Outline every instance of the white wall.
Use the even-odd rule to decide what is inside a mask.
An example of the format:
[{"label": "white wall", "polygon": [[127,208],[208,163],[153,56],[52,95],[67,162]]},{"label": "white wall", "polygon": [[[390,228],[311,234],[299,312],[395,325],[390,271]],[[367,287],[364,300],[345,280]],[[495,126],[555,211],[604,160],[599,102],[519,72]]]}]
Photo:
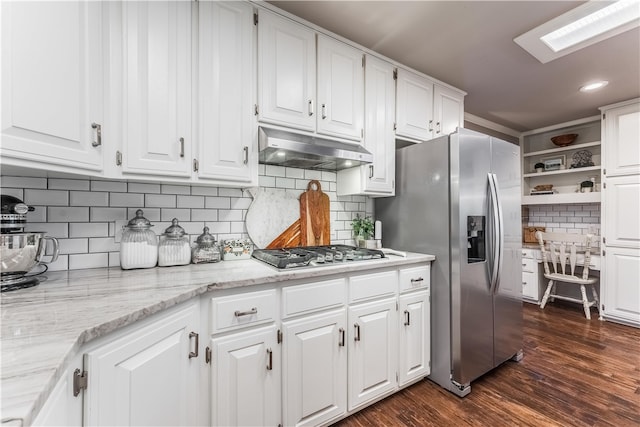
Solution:
[{"label": "white wall", "polygon": [[[119,266],[119,243],[115,242],[116,220],[128,220],[134,217],[136,209],[143,209],[145,217],[153,223],[156,234],[161,234],[170,224],[171,219],[177,217],[193,242],[206,224],[217,240],[248,237],[244,221],[247,210],[252,200],[249,192],[234,188],[154,184],[88,179],[65,179],[34,177],[1,176],[0,192],[13,195],[37,209],[27,215],[28,226],[26,231],[45,231],[48,235],[58,238],[60,243],[60,255],[57,261],[50,265],[50,270],[70,270],[90,268]],[[259,187],[270,187],[295,192],[297,196],[305,190],[310,179],[320,180],[323,190],[330,197],[332,243],[353,244],[350,224],[355,215],[373,215],[373,200],[363,196],[351,196],[337,197],[336,192],[336,173],[280,167],[260,164],[259,169]]]}]

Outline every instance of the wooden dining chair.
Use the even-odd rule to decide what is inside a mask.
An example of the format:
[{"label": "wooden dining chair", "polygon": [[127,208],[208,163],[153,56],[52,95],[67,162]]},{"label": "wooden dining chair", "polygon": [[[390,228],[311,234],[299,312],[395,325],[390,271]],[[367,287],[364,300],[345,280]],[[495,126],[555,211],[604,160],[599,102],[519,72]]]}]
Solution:
[{"label": "wooden dining chair", "polygon": [[[598,282],[598,277],[589,275],[589,266],[591,254],[591,244],[593,236],[589,234],[585,235],[576,234],[552,233],[537,231],[536,237],[540,246],[544,268],[544,277],[549,280],[548,284],[540,305],[543,310],[548,300],[556,299],[582,303],[587,320],[591,319],[589,307],[594,306],[598,309],[599,319],[602,320],[599,307],[598,296],[595,289],[594,284]],[[581,299],[574,298],[556,294],[556,282],[562,282],[580,286]],[[578,252],[584,251],[584,260],[582,273],[577,276],[575,272],[578,258]],[[593,300],[589,302],[585,288],[588,284],[592,288]]]}]

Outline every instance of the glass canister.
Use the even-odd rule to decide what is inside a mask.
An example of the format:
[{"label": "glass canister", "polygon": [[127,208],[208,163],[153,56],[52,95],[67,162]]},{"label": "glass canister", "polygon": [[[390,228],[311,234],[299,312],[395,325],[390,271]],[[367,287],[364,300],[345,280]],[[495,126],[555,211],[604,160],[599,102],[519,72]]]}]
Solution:
[{"label": "glass canister", "polygon": [[189,243],[189,239],[184,229],[178,223],[177,219],[173,217],[171,226],[166,229],[164,233],[160,236],[160,240],[158,250],[158,266],[172,266],[189,264],[191,260],[191,249]]},{"label": "glass canister", "polygon": [[134,218],[129,221],[127,225],[123,228],[123,233],[120,245],[120,264],[122,269],[150,268],[156,266],[158,255],[158,242],[155,233],[151,230],[152,224],[143,215],[143,211],[138,209]]},{"label": "glass canister", "polygon": [[209,228],[204,226],[203,233],[196,239],[196,245],[193,250],[192,257],[192,261],[194,264],[219,262],[221,259],[221,253],[214,237],[209,232]]}]

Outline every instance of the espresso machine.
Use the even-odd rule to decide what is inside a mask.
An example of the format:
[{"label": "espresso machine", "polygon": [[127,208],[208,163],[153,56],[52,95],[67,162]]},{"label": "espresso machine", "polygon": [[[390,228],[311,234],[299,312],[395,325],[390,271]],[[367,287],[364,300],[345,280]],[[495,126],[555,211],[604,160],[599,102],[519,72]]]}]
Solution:
[{"label": "espresso machine", "polygon": [[[19,199],[9,195],[1,195],[0,247],[0,286],[2,292],[25,288],[37,285],[39,281],[37,276],[47,271],[47,265],[57,259],[59,251],[57,238],[45,236],[45,232],[25,232],[24,229],[27,223],[27,213],[35,209],[28,206]],[[49,261],[43,261],[48,240],[53,244],[53,252]],[[37,266],[40,271],[32,272]]]}]

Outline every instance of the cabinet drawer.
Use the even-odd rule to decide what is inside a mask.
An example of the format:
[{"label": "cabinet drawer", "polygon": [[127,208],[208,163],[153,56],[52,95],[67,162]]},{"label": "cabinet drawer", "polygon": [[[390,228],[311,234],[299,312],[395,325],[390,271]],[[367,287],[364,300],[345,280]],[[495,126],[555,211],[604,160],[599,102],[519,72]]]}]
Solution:
[{"label": "cabinet drawer", "polygon": [[430,285],[430,265],[423,265],[416,267],[408,268],[400,270],[399,275],[399,288],[400,292],[427,287]]},{"label": "cabinet drawer", "polygon": [[349,302],[359,301],[378,296],[394,294],[397,290],[398,278],[397,271],[390,271],[352,277],[349,280]]},{"label": "cabinet drawer", "polygon": [[535,250],[531,249],[527,249],[523,248],[522,251],[522,257],[525,258],[530,258],[535,259],[536,257]]},{"label": "cabinet drawer", "polygon": [[345,301],[345,279],[335,279],[314,283],[284,287],[282,290],[282,307],[283,317],[287,317],[295,315],[309,312],[343,305]]},{"label": "cabinet drawer", "polygon": [[276,290],[268,290],[224,297],[212,298],[211,303],[211,333],[221,332],[246,325],[251,325],[263,323],[274,320],[276,312]]},{"label": "cabinet drawer", "polygon": [[523,272],[537,272],[537,262],[535,259],[523,258],[522,259]]},{"label": "cabinet drawer", "polygon": [[522,272],[522,282],[523,286],[522,290],[523,296],[524,296],[537,301],[539,298],[539,291],[538,276],[537,272]]}]

